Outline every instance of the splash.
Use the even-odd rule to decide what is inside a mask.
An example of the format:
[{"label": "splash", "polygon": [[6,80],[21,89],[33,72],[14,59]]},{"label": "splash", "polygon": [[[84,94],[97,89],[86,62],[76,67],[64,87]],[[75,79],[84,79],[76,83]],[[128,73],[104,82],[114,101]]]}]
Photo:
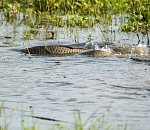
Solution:
[{"label": "splash", "polygon": [[89,42],[88,41],[84,47],[85,48],[93,50],[100,50],[104,52],[106,52],[110,54],[113,54],[120,57],[123,57],[130,56],[128,57],[132,56],[130,57],[135,56],[148,56],[149,54],[149,47],[148,49],[147,45],[143,44],[133,45],[126,45],[116,46],[115,48],[111,48],[106,45],[104,47],[100,48],[96,43]]},{"label": "splash", "polygon": [[102,46],[101,50],[106,52],[111,53],[113,52],[111,48],[110,49],[107,45],[103,47]]},{"label": "splash", "polygon": [[89,42],[88,41],[84,47],[85,48],[95,50],[100,50],[99,46],[95,43]]},{"label": "splash", "polygon": [[95,43],[89,42],[88,41],[84,47],[85,48],[95,50],[101,50],[105,52],[112,53],[112,49],[107,46],[107,45],[101,48]]},{"label": "splash", "polygon": [[139,43],[141,44],[136,45],[138,46],[132,47],[131,52],[131,54],[136,55],[144,56],[148,56],[149,54],[149,47],[148,49],[147,45],[143,44]]}]

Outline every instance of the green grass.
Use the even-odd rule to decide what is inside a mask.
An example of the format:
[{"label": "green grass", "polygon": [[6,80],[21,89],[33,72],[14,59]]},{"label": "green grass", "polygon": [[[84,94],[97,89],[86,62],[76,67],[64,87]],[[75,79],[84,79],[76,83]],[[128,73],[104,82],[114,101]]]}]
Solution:
[{"label": "green grass", "polygon": [[8,127],[6,120],[6,113],[5,109],[4,102],[2,102],[0,108],[0,130],[7,130],[7,125]]},{"label": "green grass", "polygon": [[[50,125],[51,126],[45,129],[47,130],[82,130],[115,130],[119,130],[121,129],[126,130],[127,128],[127,124],[124,125],[126,126],[120,126],[122,127],[116,126],[114,127],[113,123],[109,122],[110,121],[105,121],[105,114],[104,114],[100,117],[93,118],[97,113],[99,109],[99,107],[97,110],[93,112],[89,118],[84,122],[83,121],[81,116],[81,112],[78,110],[76,111],[74,119],[75,120],[74,123],[65,122],[58,120],[57,121],[53,119],[41,117],[39,117],[37,118],[43,120],[51,121]],[[22,109],[21,114],[21,119],[20,126],[21,124],[21,130],[42,130],[41,126],[40,128],[40,124],[32,120],[38,117],[31,115],[33,114],[32,112],[30,116],[25,115],[25,113]],[[7,109],[9,108],[5,107],[4,102],[2,102],[0,108],[0,130],[8,130],[8,126],[10,129],[11,125],[11,123],[12,122],[8,121],[10,116],[7,114],[6,114],[8,110],[14,111],[18,111],[14,108],[12,109]],[[28,123],[25,118],[27,118],[25,117],[31,118],[32,121]],[[19,123],[17,123],[18,124],[19,126]],[[52,122],[53,120],[53,124]]]}]

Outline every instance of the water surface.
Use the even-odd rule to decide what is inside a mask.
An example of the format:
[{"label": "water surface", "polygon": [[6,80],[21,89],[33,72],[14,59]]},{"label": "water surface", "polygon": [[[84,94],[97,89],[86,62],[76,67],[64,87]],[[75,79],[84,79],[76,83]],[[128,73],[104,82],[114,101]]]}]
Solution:
[{"label": "water surface", "polygon": [[[42,45],[54,43],[69,44],[73,43],[68,35],[59,33],[59,39],[46,41],[41,39],[36,39],[29,41],[22,41],[23,34],[20,31],[25,29],[21,26],[16,28],[16,35],[12,34],[12,28],[7,29],[13,25],[1,25],[0,28],[2,30],[0,34],[2,37],[7,36],[11,36],[11,39],[3,38],[1,39],[0,44],[4,47],[0,47],[0,98],[1,102],[5,99],[5,105],[8,109],[6,117],[7,116],[11,118],[9,128],[19,129],[21,124],[20,121],[22,110],[25,115],[31,115],[33,110],[33,115],[56,119],[69,122],[74,122],[74,116],[77,109],[81,110],[83,122],[95,111],[99,108],[97,112],[92,118],[102,118],[105,113],[104,120],[107,123],[111,124],[111,128],[115,129],[118,127],[124,128],[125,124],[127,124],[127,129],[146,130],[150,129],[149,123],[150,117],[150,64],[148,63],[134,61],[128,58],[119,58],[115,57],[103,58],[97,58],[80,55],[57,57],[52,57],[32,56],[30,57],[15,50],[26,47],[24,46]],[[130,43],[136,44],[137,40],[136,35],[132,34],[118,33],[116,41],[127,44]],[[92,34],[95,41],[103,41],[102,34],[101,34],[98,28],[90,31]],[[87,30],[79,30],[79,42],[85,42],[87,38]],[[54,122],[35,120],[41,123],[41,126],[48,128],[56,122]],[[25,117],[26,121],[31,123],[31,118]],[[72,127],[72,125],[67,123],[68,127]],[[146,44],[146,38],[142,40]],[[126,39],[123,40],[122,35]],[[131,40],[127,40],[126,38],[130,38]]]}]

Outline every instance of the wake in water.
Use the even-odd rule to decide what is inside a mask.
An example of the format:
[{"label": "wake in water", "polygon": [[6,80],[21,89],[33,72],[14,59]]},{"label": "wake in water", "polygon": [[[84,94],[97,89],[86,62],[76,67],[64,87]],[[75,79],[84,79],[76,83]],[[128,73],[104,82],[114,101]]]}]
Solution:
[{"label": "wake in water", "polygon": [[143,56],[148,56],[149,54],[149,47],[148,49],[147,45],[142,44],[138,44],[138,45],[132,48],[131,50],[131,54],[133,54]]},{"label": "wake in water", "polygon": [[131,59],[132,59],[139,62],[150,62],[150,51],[147,45],[139,44],[133,48],[132,49],[132,54],[136,55],[134,56],[132,56]]},{"label": "wake in water", "polygon": [[99,50],[102,52],[100,53],[106,54],[102,57],[118,56],[116,57],[128,57],[136,61],[141,62],[150,62],[150,51],[147,45],[142,44],[134,45],[120,45],[111,43],[114,45],[110,46],[112,45],[104,45],[103,47],[99,47],[99,45],[95,43],[92,43],[88,42],[84,47],[84,48],[88,48],[89,49],[94,50],[92,55],[96,56],[97,51]]},{"label": "wake in water", "polygon": [[116,44],[115,46],[111,48],[107,45],[104,45],[106,46],[100,48],[98,45],[99,44],[89,42],[83,47],[86,48],[94,50],[100,50],[106,52],[107,52],[116,56],[124,56],[122,57],[130,56],[128,57],[133,56],[148,56],[149,54],[149,47],[148,49],[147,45],[142,44],[134,45],[120,45]]}]

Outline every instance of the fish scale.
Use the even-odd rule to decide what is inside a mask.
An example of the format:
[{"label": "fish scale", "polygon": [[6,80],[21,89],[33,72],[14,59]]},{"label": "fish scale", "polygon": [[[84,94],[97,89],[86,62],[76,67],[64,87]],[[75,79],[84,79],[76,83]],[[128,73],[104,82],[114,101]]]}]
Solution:
[{"label": "fish scale", "polygon": [[88,51],[88,49],[78,48],[74,48],[67,46],[38,46],[34,47],[23,49],[21,51],[27,54],[42,55],[60,55],[75,54],[82,53]]}]

